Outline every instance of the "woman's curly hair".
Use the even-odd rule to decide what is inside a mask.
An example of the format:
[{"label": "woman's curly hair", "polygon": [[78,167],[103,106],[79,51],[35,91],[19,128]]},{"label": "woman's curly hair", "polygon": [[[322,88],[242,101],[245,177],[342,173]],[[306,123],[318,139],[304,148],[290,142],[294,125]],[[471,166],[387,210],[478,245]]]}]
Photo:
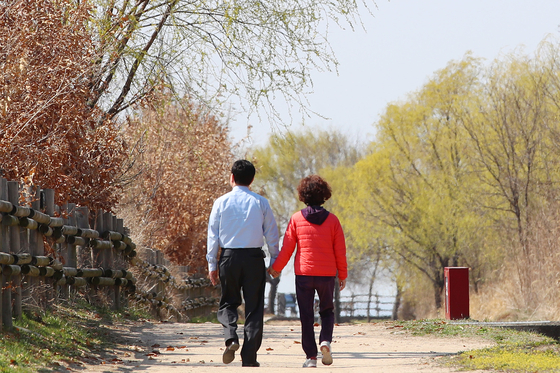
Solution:
[{"label": "woman's curly hair", "polygon": [[307,206],[319,206],[323,204],[331,197],[332,193],[331,188],[327,182],[324,179],[317,175],[311,175],[302,179],[299,184],[297,188],[298,193],[300,201],[304,202]]}]

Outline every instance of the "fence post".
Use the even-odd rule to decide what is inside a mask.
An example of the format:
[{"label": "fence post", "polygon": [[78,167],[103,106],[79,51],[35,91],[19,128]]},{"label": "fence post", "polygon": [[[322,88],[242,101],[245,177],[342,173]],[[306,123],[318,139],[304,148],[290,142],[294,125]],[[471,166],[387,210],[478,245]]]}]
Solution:
[{"label": "fence post", "polygon": [[[30,300],[34,300],[36,302],[35,306],[42,308],[46,306],[44,290],[42,287],[43,281],[40,277],[28,277],[28,284],[30,291]],[[29,232],[29,246],[31,255],[36,256],[44,256],[45,252],[44,249],[43,234],[38,230],[33,230]],[[41,211],[44,206],[41,206],[42,194],[41,188],[37,186],[32,186],[30,195],[32,200],[31,205],[32,209],[36,211]]]},{"label": "fence post", "polygon": [[[65,258],[67,266],[77,268],[77,250],[75,245],[67,244],[67,258]],[[77,227],[76,210],[76,204],[70,203],[68,206],[68,220],[67,218],[68,225]]]},{"label": "fence post", "polygon": [[[33,276],[22,276],[22,306],[28,305],[31,297],[31,285],[30,281]],[[32,256],[31,251],[29,238],[32,231],[34,231],[30,229],[25,228],[20,230],[20,245],[22,252],[28,253]],[[25,206],[30,208],[30,201],[32,200],[33,188],[26,185],[23,195],[25,196]]]},{"label": "fence post", "polygon": [[[69,253],[69,249],[71,245],[66,242],[59,244],[60,249],[60,253],[62,260],[63,266],[70,266],[68,262]],[[60,206],[60,211],[61,215],[64,219],[64,224],[69,226],[69,221],[67,217],[69,212],[69,206],[67,201]],[[68,299],[69,293],[69,286],[65,284],[66,285],[59,285],[57,286],[60,297],[64,299]]]},{"label": "fence post", "polygon": [[[12,318],[21,319],[22,315],[22,301],[21,274],[11,275],[13,302]],[[20,229],[19,225],[9,227],[10,247],[10,252],[13,254],[19,254],[21,249],[20,244]],[[14,181],[8,181],[8,201],[12,203],[12,205],[17,206],[19,205],[19,192],[20,186],[18,182]]]},{"label": "fence post", "polygon": [[[12,314],[12,310],[11,303],[12,305],[11,287],[8,286],[8,279],[6,275],[2,273],[2,321],[4,326],[9,329],[13,328]],[[2,251],[8,253],[10,252],[9,240],[8,227],[3,224],[0,227],[1,239],[1,243]],[[8,184],[6,179],[0,177],[0,199],[4,200],[8,200]]]},{"label": "fence post", "polygon": [[[114,266],[114,260],[113,249],[112,247],[103,251],[103,263],[104,269],[116,269]],[[101,235],[105,231],[113,231],[113,218],[111,213],[105,212],[103,215],[103,231],[99,231]],[[115,309],[118,307],[116,298],[116,294],[115,289],[118,286],[107,286],[105,290],[108,300],[112,300],[112,304],[110,308]]]},{"label": "fence post", "polygon": [[[104,257],[103,254],[102,249],[92,248],[92,265],[94,268],[98,268],[103,266],[103,261]],[[101,210],[97,210],[96,214],[95,225],[93,228],[94,229],[101,233],[103,232],[103,211]]]},{"label": "fence post", "polygon": [[[83,267],[92,266],[92,255],[88,246],[89,238],[85,245],[80,247],[79,256],[77,253],[77,266]],[[86,207],[77,207],[76,210],[75,216],[78,228],[85,229],[90,229],[89,216],[89,209]]]},{"label": "fence post", "polygon": [[[6,285],[6,279],[3,273],[0,276],[0,315],[1,319],[0,324],[0,330],[2,329],[2,325],[4,325],[8,328],[12,327],[11,322],[11,296],[7,290]],[[0,223],[0,250],[3,252],[9,252],[9,246],[7,240],[7,227]],[[7,180],[0,176],[0,199],[7,200]]]},{"label": "fence post", "polygon": [[[104,268],[104,258],[103,249],[93,248],[92,246],[91,250],[92,260],[92,268]],[[95,216],[95,224],[93,229],[99,231],[97,232],[102,233],[104,228],[103,225],[103,210],[98,209]],[[90,297],[94,300],[95,304],[99,304],[99,295],[100,291],[98,286],[92,285],[90,289]]]},{"label": "fence post", "polygon": [[[55,193],[54,189],[43,189],[44,197],[44,202],[45,214],[49,215],[49,216],[53,217],[55,212],[55,203],[54,201]],[[53,286],[51,286],[45,291],[46,297],[46,303],[49,304],[49,302],[54,301],[57,293]],[[54,247],[51,248],[52,252],[46,254],[51,254],[55,259],[56,255],[56,244],[52,239],[51,242]],[[44,283],[51,285],[55,285],[54,284],[51,278],[46,278]]]},{"label": "fence post", "polygon": [[[127,306],[126,298],[122,298],[121,290],[121,286],[115,286],[115,305],[116,309],[120,309],[124,306]],[[115,215],[113,223],[115,231],[124,235],[124,219],[117,219]],[[120,267],[120,269],[124,270],[128,270],[126,263],[123,259],[122,256],[117,254],[116,260],[114,262],[114,268]]]}]

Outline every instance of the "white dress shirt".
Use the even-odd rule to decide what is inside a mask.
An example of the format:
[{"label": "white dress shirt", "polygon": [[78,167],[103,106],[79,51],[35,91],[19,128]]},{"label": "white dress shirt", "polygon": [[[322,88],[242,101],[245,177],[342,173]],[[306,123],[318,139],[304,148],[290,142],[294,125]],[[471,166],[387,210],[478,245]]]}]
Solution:
[{"label": "white dress shirt", "polygon": [[217,270],[218,255],[220,248],[238,249],[263,247],[265,238],[271,256],[270,266],[279,254],[279,234],[274,216],[267,199],[254,192],[250,191],[248,187],[235,185],[231,192],[220,197],[214,202],[210,216],[208,226],[207,253],[206,257],[210,271]]}]

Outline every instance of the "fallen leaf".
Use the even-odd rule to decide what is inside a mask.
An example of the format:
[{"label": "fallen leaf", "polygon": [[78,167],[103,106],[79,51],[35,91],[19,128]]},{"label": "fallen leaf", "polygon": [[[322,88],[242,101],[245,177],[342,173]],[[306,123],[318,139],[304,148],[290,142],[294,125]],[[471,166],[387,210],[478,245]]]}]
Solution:
[{"label": "fallen leaf", "polygon": [[320,324],[316,322],[315,324],[314,322],[314,327],[318,327]]},{"label": "fallen leaf", "polygon": [[169,346],[165,349],[168,351],[173,351],[176,349],[174,347],[170,346]]},{"label": "fallen leaf", "polygon": [[275,349],[268,347],[270,348],[266,348],[266,351],[272,351]]},{"label": "fallen leaf", "polygon": [[294,341],[294,344],[301,344],[301,342],[299,341]]}]

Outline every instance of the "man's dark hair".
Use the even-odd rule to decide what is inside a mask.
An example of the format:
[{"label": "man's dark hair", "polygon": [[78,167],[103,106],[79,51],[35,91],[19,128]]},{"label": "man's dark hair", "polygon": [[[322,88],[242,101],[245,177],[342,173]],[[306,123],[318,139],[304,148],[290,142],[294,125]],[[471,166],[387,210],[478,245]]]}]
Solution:
[{"label": "man's dark hair", "polygon": [[233,165],[231,171],[234,177],[234,180],[237,185],[248,186],[252,183],[256,172],[254,165],[250,161],[246,160],[237,160]]},{"label": "man's dark hair", "polygon": [[300,182],[297,188],[298,193],[300,201],[304,202],[307,206],[319,206],[323,204],[330,198],[332,193],[329,184],[323,179],[317,175],[310,175],[310,176],[303,178]]}]

